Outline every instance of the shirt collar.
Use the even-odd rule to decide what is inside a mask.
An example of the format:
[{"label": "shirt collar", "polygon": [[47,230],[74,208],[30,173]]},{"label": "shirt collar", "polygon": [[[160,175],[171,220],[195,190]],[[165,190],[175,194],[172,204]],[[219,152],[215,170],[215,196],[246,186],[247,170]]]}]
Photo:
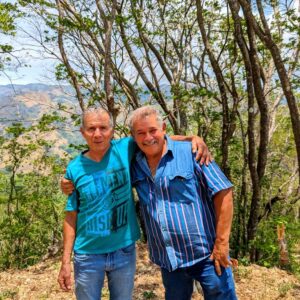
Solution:
[{"label": "shirt collar", "polygon": [[[165,155],[171,155],[173,158],[174,145],[174,141],[172,140],[171,139],[168,135],[164,135],[166,136],[164,137],[167,141],[167,151]],[[136,156],[136,160],[139,161],[143,160],[145,157],[144,153],[140,150],[139,150]]]}]

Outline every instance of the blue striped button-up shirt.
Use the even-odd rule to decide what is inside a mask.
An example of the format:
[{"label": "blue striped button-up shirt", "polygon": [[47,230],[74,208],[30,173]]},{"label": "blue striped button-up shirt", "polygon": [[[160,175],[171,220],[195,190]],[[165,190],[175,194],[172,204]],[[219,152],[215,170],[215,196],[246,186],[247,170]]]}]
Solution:
[{"label": "blue striped button-up shirt", "polygon": [[191,266],[211,255],[215,239],[215,217],[213,196],[218,192],[233,186],[214,161],[207,166],[201,166],[195,161],[190,142],[175,142],[167,137],[167,151],[160,161],[153,179],[145,157],[142,152],[138,152],[132,164],[132,182],[137,191],[141,205],[141,209],[147,233],[150,258],[156,264],[171,271],[179,268]]}]

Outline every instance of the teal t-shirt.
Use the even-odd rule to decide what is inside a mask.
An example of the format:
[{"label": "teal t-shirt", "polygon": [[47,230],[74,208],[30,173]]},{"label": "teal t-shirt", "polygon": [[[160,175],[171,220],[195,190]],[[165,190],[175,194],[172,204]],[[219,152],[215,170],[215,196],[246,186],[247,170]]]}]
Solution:
[{"label": "teal t-shirt", "polygon": [[82,154],[78,156],[70,162],[67,168],[66,177],[72,181],[75,186],[74,192],[69,196],[65,210],[68,211],[77,211],[77,218],[76,235],[74,247],[74,252],[81,254],[99,254],[111,252],[127,246],[139,239],[140,235],[140,231],[137,220],[130,179],[130,163],[135,151],[135,143],[130,137],[111,141],[111,146],[100,162],[96,162],[88,158]]}]

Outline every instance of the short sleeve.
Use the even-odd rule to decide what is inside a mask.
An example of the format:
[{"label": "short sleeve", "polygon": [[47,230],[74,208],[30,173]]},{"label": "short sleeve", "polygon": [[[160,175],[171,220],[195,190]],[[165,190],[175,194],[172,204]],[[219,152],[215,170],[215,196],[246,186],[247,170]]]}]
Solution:
[{"label": "short sleeve", "polygon": [[220,191],[233,187],[232,183],[229,180],[221,170],[215,161],[209,163],[207,167],[204,163],[201,167],[197,162],[195,162],[196,170],[201,186],[202,186],[208,190],[209,195],[211,198],[217,193]]},{"label": "short sleeve", "polygon": [[[68,196],[67,202],[65,207],[65,211],[77,211],[78,209],[78,194],[75,188],[72,194]],[[74,184],[74,182],[70,166],[68,166],[66,171],[65,178],[71,180]]]},{"label": "short sleeve", "polygon": [[136,144],[133,138],[131,137],[125,137],[127,138],[122,138],[118,140],[118,145],[124,149],[127,149],[128,151],[128,158],[131,163],[132,159],[133,158],[137,148]]},{"label": "short sleeve", "polygon": [[78,194],[76,190],[74,190],[72,194],[68,196],[67,202],[65,207],[65,211],[77,211],[78,209]]},{"label": "short sleeve", "polygon": [[70,169],[71,169],[70,166],[71,165],[68,165],[66,171],[64,178],[68,179],[72,181],[73,178],[72,173]]}]

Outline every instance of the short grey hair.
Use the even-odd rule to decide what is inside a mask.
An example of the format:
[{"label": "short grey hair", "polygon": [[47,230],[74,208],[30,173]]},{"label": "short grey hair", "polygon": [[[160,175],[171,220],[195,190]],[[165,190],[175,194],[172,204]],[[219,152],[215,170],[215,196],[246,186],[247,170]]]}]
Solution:
[{"label": "short grey hair", "polygon": [[128,125],[130,129],[131,132],[133,132],[133,125],[135,121],[146,118],[148,116],[155,115],[156,117],[157,122],[162,126],[163,122],[163,118],[161,114],[158,109],[157,110],[154,106],[148,105],[147,105],[134,110],[129,116],[128,121]]},{"label": "short grey hair", "polygon": [[113,119],[111,113],[105,109],[101,107],[95,106],[91,106],[84,110],[83,114],[82,112],[81,122],[81,126],[83,129],[84,125],[84,121],[85,117],[89,114],[107,114],[109,117],[109,123],[110,127],[113,127]]}]

